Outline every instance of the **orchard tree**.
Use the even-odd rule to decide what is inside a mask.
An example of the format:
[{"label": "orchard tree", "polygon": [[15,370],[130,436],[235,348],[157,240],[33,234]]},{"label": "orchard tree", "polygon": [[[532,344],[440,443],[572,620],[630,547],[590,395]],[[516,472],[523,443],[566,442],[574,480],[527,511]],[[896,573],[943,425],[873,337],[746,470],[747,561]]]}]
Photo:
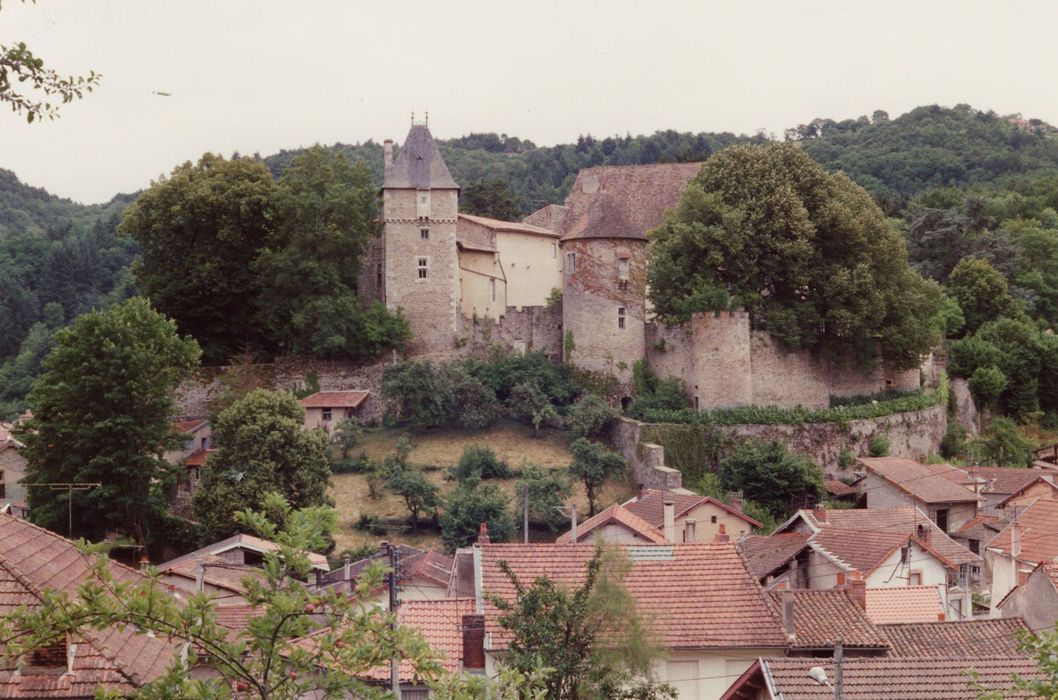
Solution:
[{"label": "orchard tree", "polygon": [[239,529],[234,514],[247,506],[259,507],[264,493],[276,489],[296,508],[324,505],[327,501],[326,493],[331,473],[328,458],[328,437],[320,430],[304,431],[304,410],[291,393],[259,389],[236,401],[217,415],[212,434],[219,448],[208,456],[201,480],[193,498],[193,513],[211,539],[220,539],[234,534]]},{"label": "orchard tree", "polygon": [[471,477],[458,483],[448,495],[446,507],[440,519],[442,541],[449,552],[472,543],[478,535],[482,523],[486,524],[490,539],[495,542],[510,541],[516,533],[516,525],[509,508],[509,499],[495,484],[482,482],[479,478]]},{"label": "orchard tree", "polygon": [[607,481],[623,478],[628,469],[628,463],[624,458],[601,445],[580,437],[572,443],[570,449],[573,459],[569,472],[583,483],[589,503],[589,516],[596,515],[599,492]]},{"label": "orchard tree", "polygon": [[[104,312],[90,312],[79,317],[72,326],[54,333],[54,347],[43,362],[45,371],[28,395],[34,416],[18,428],[19,439],[26,445],[22,453],[27,458],[26,483],[100,483],[95,489],[74,493],[72,536],[101,539],[107,530],[127,531],[139,544],[156,544],[165,534],[160,530],[168,506],[169,488],[174,484],[175,472],[161,457],[174,441],[170,420],[174,410],[172,392],[197,364],[201,353],[195,341],[179,335],[173,322],[152,309],[144,298],[135,298]],[[57,532],[67,532],[68,493],[32,485],[28,490],[32,520]]]},{"label": "orchard tree", "polygon": [[768,330],[790,349],[816,348],[863,365],[874,363],[879,336],[884,357],[893,367],[914,368],[939,339],[935,319],[942,298],[939,286],[922,278],[909,267],[904,240],[867,193],[841,173],[829,174],[794,144],[732,146],[711,157],[687,187],[677,208],[651,233],[649,279],[651,299],[658,315],[667,322],[684,323],[696,312],[746,308],[756,326]]},{"label": "orchard tree", "polygon": [[429,481],[422,469],[410,465],[406,465],[392,472],[389,476],[387,485],[390,490],[403,499],[411,517],[412,530],[418,534],[420,515],[425,512],[432,512],[436,513],[436,509],[442,505],[442,500],[437,486]]},{"label": "orchard tree", "polygon": [[258,279],[252,268],[260,250],[275,240],[275,203],[277,186],[264,163],[248,158],[227,159],[207,152],[196,164],[188,162],[175,168],[169,177],[161,177],[127,209],[118,230],[136,240],[141,245],[141,258],[133,269],[140,289],[161,312],[175,319],[180,330],[195,337],[203,347],[205,361],[219,364],[248,345],[258,347],[267,344],[255,316],[260,301]]}]

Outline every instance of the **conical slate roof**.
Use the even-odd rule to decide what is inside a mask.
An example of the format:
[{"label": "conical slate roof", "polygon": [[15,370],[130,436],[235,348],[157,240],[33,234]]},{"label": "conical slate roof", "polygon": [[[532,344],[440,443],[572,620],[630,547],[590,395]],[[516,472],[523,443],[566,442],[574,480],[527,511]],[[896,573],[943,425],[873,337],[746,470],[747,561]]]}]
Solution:
[{"label": "conical slate roof", "polygon": [[413,125],[398,152],[393,165],[385,174],[383,188],[446,189],[459,189],[451,175],[428,128],[424,125]]}]

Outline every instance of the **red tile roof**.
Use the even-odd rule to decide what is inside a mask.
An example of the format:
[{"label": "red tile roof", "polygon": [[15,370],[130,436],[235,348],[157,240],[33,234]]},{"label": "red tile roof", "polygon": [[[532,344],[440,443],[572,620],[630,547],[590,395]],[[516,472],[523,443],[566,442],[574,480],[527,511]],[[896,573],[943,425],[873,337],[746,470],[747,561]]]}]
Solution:
[{"label": "red tile roof", "polygon": [[1010,494],[996,504],[996,508],[1005,508],[1014,499],[1023,495],[1027,489],[1039,483],[1045,484],[1051,490],[1048,497],[1055,498],[1058,493],[1058,485],[1055,484],[1056,475],[1050,474],[1042,474],[1023,484],[1021,487]]},{"label": "red tile roof", "polygon": [[1021,618],[999,618],[961,621],[879,625],[879,627],[890,642],[892,656],[925,657],[1000,657],[1029,656],[1020,647],[1021,635],[1030,631]]},{"label": "red tile roof", "polygon": [[589,238],[608,238],[645,240],[647,231],[663,223],[664,212],[677,206],[687,184],[700,170],[702,163],[667,164],[594,167],[580,170],[572,189],[565,202],[565,212],[562,228],[562,240]]},{"label": "red tile roof", "polygon": [[[665,649],[684,649],[782,647],[786,642],[780,626],[770,610],[763,591],[753,577],[733,544],[630,545],[620,547],[633,562],[624,584],[636,601],[639,612],[652,621]],[[595,552],[595,546],[588,544],[565,544],[510,545],[496,544],[481,546],[482,581],[484,593],[514,599],[514,586],[499,567],[499,561],[507,561],[514,573],[527,585],[538,577],[546,576],[559,585],[575,587],[584,580],[586,565]],[[507,642],[505,631],[498,626],[499,613],[493,605],[485,604],[486,623],[493,649],[502,649]]]},{"label": "red tile roof", "polygon": [[204,466],[209,455],[215,451],[212,449],[198,449],[190,454],[183,462],[183,466],[194,467],[200,467]]},{"label": "red tile roof", "polygon": [[[91,698],[99,687],[128,696],[140,686],[163,675],[174,658],[176,648],[164,640],[139,634],[132,626],[121,630],[114,628],[105,631],[85,630],[73,635],[78,650],[74,656],[74,674],[50,675],[33,674],[31,669],[19,674],[8,664],[0,662],[0,698]],[[37,606],[45,590],[58,590],[73,595],[77,587],[90,578],[89,561],[71,541],[24,521],[0,513],[0,617],[18,606]],[[118,581],[131,581],[144,578],[139,572],[114,562],[109,562],[112,573]]]},{"label": "red tile roof", "polygon": [[930,546],[939,554],[953,564],[980,563],[981,558],[953,540],[920,510],[912,506],[882,509],[827,509],[826,520],[820,523],[811,510],[801,510],[778,529],[787,531],[797,519],[803,520],[815,532],[832,526],[847,530],[859,531],[868,537],[877,532],[896,533],[905,533],[909,535],[917,535],[919,526],[928,528]]},{"label": "red tile roof", "polygon": [[973,466],[965,468],[967,472],[985,482],[982,488],[983,492],[999,494],[1011,494],[1021,489],[1025,484],[1042,475],[1058,476],[1054,469],[987,467]]},{"label": "red tile roof", "polygon": [[813,548],[824,551],[832,559],[845,564],[848,568],[858,570],[866,576],[883,564],[898,549],[914,541],[935,556],[940,562],[950,568],[957,568],[932,549],[928,544],[903,533],[877,532],[868,537],[863,532],[833,527],[827,527],[813,537],[811,541]]},{"label": "red tile roof", "polygon": [[521,222],[509,222],[487,217],[459,213],[457,218],[500,232],[507,232],[537,235],[554,238],[558,237],[558,233],[549,229]]},{"label": "red tile roof", "polygon": [[[423,581],[447,589],[454,564],[453,559],[433,550],[421,550],[408,545],[398,545],[401,572],[399,582]],[[349,564],[348,579],[353,587],[367,566],[375,562],[388,563],[388,554],[380,551],[371,556]],[[345,566],[339,567],[323,575],[323,582],[328,585],[334,585],[346,581]]]},{"label": "red tile roof", "polygon": [[730,514],[743,520],[753,527],[762,527],[761,523],[723,502],[711,497],[690,493],[669,492],[653,489],[645,489],[637,497],[623,504],[624,508],[641,518],[656,528],[662,528],[664,524],[664,501],[673,501],[675,508],[675,518],[681,517],[697,507],[707,504],[711,504]]},{"label": "red tile roof", "polygon": [[851,599],[844,589],[818,590],[798,589],[790,591],[766,591],[770,607],[777,620],[782,620],[782,601],[785,593],[794,597],[794,623],[795,635],[790,645],[796,649],[817,649],[832,648],[836,639],[842,639],[846,647],[886,649],[889,644],[885,636],[870,620],[863,609]]},{"label": "red tile roof", "polygon": [[957,482],[969,480],[964,472],[948,465],[925,465],[910,459],[887,457],[885,458],[862,458],[858,460],[869,472],[877,475],[918,500],[928,504],[937,503],[974,502],[982,500],[973,491]]},{"label": "red tile roof", "polygon": [[[1058,501],[1040,498],[1025,507],[1017,507],[1016,523],[1019,530],[1019,549],[1018,560],[1035,563],[1054,560],[1058,555]],[[1000,532],[988,544],[988,548],[997,550],[1009,556],[1014,523],[1009,521]],[[1012,512],[1008,519],[1014,517]]]},{"label": "red tile roof", "polygon": [[771,574],[807,547],[810,536],[804,533],[796,532],[784,532],[768,536],[751,536],[746,538],[740,543],[740,547],[749,569],[758,580]]},{"label": "red tile roof", "polygon": [[867,616],[876,624],[909,623],[926,623],[939,621],[945,613],[940,592],[937,586],[908,586],[904,587],[867,587]]},{"label": "red tile roof", "polygon": [[247,604],[222,604],[215,607],[215,617],[217,624],[237,632],[244,630],[251,619],[261,616],[264,612],[264,608]]},{"label": "red tile roof", "polygon": [[209,423],[208,418],[197,417],[199,418],[184,418],[172,421],[172,427],[176,433],[185,434],[193,432]]},{"label": "red tile roof", "polygon": [[[578,538],[585,537],[595,530],[610,524],[616,524],[652,544],[666,544],[665,536],[660,530],[628,509],[615,503],[582,523],[578,523]],[[572,537],[572,531],[568,531],[557,538],[555,543],[562,544],[570,543]]]},{"label": "red tile roof", "polygon": [[368,397],[370,392],[357,390],[349,391],[323,391],[315,393],[298,401],[305,408],[358,408]]},{"label": "red tile roof", "polygon": [[[1042,678],[1042,674],[1032,661],[1024,657],[1002,658],[947,658],[869,657],[845,659],[843,666],[844,699],[852,700],[975,700],[984,692],[975,688],[975,682],[988,690],[997,690],[1007,699],[1036,697],[1031,691],[1014,690],[1014,673],[1029,679]],[[809,670],[816,666],[822,667],[831,685],[835,679],[832,659],[808,658],[764,658],[759,660],[722,696],[722,700],[757,697],[757,691],[744,692],[740,689],[761,683],[763,675],[770,690],[762,697],[781,698],[788,700],[832,700],[834,693],[831,687],[819,683],[809,676]],[[971,669],[978,674],[974,682],[968,673]]]},{"label": "red tile roof", "polygon": [[836,497],[855,496],[858,492],[856,488],[852,487],[837,479],[825,479],[824,485],[828,493]]},{"label": "red tile roof", "polygon": [[998,533],[1002,526],[1001,518],[997,516],[979,514],[959,527],[953,534],[957,536],[969,539],[975,539],[985,545]]}]

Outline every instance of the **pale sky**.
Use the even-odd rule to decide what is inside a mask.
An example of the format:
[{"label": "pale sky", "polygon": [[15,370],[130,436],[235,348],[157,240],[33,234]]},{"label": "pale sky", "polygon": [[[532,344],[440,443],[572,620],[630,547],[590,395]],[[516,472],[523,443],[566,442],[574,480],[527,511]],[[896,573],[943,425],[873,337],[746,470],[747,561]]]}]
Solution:
[{"label": "pale sky", "polygon": [[57,121],[32,126],[10,112],[0,111],[0,165],[30,184],[87,204],[148,186],[151,180],[206,151],[271,154],[282,148],[405,137],[411,111],[429,111],[433,135],[445,139],[476,131],[506,133],[547,145],[575,140],[578,135],[649,134],[657,130],[754,132],[761,127],[776,134],[815,117],[850,118],[884,108],[894,117],[918,105],[967,103],[1004,114],[1017,112],[1058,124],[1058,95],[1053,78],[1058,67],[1058,2],[998,0],[673,1],[515,2],[492,0],[377,1],[249,0],[37,0],[36,4],[2,0],[0,45],[23,41],[49,65],[65,73],[102,72],[102,86],[82,101],[67,105]]}]

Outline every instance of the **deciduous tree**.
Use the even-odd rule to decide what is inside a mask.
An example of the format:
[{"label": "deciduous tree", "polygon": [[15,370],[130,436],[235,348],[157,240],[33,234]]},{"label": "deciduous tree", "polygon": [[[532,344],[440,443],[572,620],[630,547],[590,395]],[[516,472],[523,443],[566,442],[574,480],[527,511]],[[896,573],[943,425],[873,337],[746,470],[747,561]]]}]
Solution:
[{"label": "deciduous tree", "polygon": [[597,503],[600,489],[610,480],[622,478],[628,470],[628,463],[624,458],[601,445],[580,437],[572,443],[570,449],[573,459],[569,472],[583,483],[589,503],[589,515],[594,515],[597,511]]},{"label": "deciduous tree", "polygon": [[791,453],[778,441],[751,440],[739,445],[721,460],[719,472],[723,488],[727,491],[741,491],[745,497],[761,504],[777,517],[784,517],[791,510],[817,500],[823,495],[823,475],[818,467],[802,457]]}]

